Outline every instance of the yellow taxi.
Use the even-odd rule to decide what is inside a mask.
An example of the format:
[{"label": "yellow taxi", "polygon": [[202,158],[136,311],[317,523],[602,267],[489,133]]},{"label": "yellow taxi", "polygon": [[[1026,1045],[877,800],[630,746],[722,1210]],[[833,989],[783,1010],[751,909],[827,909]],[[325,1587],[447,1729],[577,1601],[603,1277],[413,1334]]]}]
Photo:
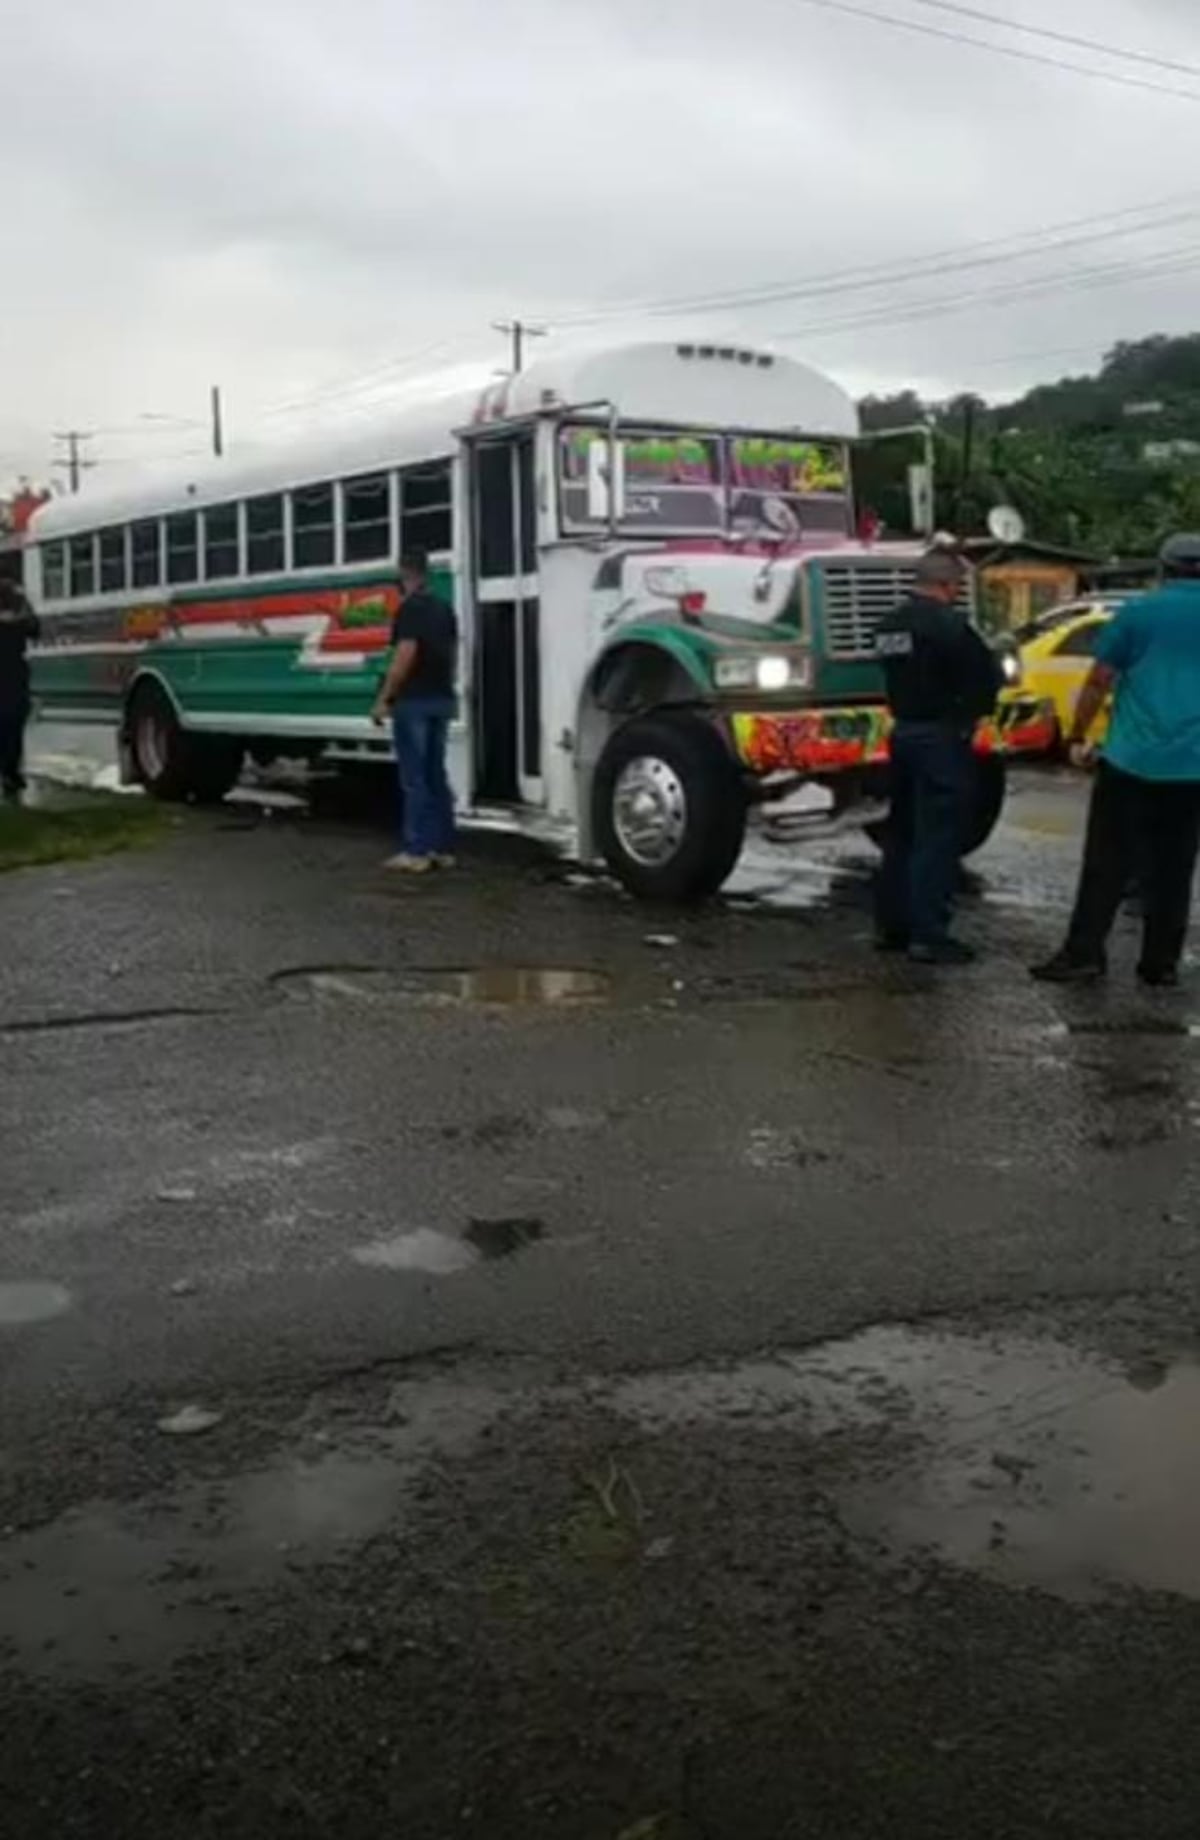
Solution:
[{"label": "yellow taxi", "polygon": [[[1061,748],[1070,729],[1078,698],[1094,661],[1098,637],[1117,610],[1117,601],[1076,601],[1048,610],[1015,635],[1019,645],[1022,673],[1020,686],[1004,693],[1001,702],[1008,702],[1019,696],[1049,700],[1054,706],[1056,731],[1054,745]],[[1100,741],[1107,727],[1108,713],[1106,709],[1094,725],[1091,738]]]}]

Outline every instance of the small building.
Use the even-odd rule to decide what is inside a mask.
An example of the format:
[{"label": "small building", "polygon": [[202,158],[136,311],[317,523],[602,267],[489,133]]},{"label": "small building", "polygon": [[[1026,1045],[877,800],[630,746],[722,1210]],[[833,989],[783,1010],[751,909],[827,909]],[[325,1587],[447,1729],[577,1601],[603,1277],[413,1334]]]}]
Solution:
[{"label": "small building", "polygon": [[1027,540],[1005,543],[988,536],[966,538],[960,548],[979,573],[981,614],[991,631],[1011,632],[1023,626],[1049,608],[1077,597],[1099,564],[1099,558],[1086,552]]}]

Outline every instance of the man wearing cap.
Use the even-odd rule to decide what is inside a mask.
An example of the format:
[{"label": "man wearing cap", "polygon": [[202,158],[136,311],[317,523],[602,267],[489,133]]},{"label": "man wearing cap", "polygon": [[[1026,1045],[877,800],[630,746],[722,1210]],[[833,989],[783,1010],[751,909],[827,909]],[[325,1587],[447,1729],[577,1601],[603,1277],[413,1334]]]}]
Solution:
[{"label": "man wearing cap", "polygon": [[957,880],[974,776],[972,737],[978,721],[992,712],[1002,682],[998,663],[984,639],[970,623],[959,601],[966,567],[955,551],[938,547],[920,560],[912,594],[879,625],[876,650],[884,668],[887,698],[894,721],[891,743],[891,811],[886,831],[876,904],[877,944],[881,950],[905,951],[920,964],[955,966],[972,962],[974,950],[949,934],[950,908]]},{"label": "man wearing cap", "polygon": [[1111,721],[1092,789],[1082,866],[1073,914],[1062,949],[1031,971],[1041,982],[1092,983],[1106,975],[1108,937],[1129,883],[1137,878],[1142,891],[1143,935],[1137,976],[1149,987],[1174,986],[1187,934],[1200,832],[1200,534],[1170,537],[1160,553],[1160,587],[1126,602],[1102,632],[1092,669],[1080,695],[1068,741],[1076,765],[1090,763],[1089,732],[1110,694],[1114,699]]}]

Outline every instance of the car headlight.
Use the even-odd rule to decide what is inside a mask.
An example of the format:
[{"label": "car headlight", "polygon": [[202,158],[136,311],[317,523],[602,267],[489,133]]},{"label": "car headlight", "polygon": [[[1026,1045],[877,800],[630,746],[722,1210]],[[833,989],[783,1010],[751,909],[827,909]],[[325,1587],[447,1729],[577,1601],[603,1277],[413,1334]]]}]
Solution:
[{"label": "car headlight", "polygon": [[1006,685],[1013,688],[1021,683],[1023,674],[1021,660],[1016,652],[1005,650],[1001,656],[1001,669]]},{"label": "car headlight", "polygon": [[810,680],[809,660],[806,656],[783,653],[735,654],[719,657],[714,663],[714,680],[718,688],[727,690],[742,689],[770,692],[807,687]]}]

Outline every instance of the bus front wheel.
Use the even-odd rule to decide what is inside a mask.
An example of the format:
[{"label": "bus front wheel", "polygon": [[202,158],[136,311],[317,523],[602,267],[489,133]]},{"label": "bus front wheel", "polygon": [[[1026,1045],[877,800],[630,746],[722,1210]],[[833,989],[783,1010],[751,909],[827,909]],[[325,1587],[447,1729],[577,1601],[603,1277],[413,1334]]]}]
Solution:
[{"label": "bus front wheel", "polygon": [[600,757],[594,783],[594,828],[603,856],[614,875],[638,897],[683,902],[700,900],[718,891],[741,854],[748,804],[734,763],[718,732],[702,718],[686,713],[638,718],[614,733]]},{"label": "bus front wheel", "polygon": [[243,763],[242,745],[225,737],[198,736],[183,730],[169,696],[155,683],[145,683],[136,690],[127,715],[127,730],[137,777],[150,796],[171,803],[190,799],[201,803],[220,802],[236,783]]}]

